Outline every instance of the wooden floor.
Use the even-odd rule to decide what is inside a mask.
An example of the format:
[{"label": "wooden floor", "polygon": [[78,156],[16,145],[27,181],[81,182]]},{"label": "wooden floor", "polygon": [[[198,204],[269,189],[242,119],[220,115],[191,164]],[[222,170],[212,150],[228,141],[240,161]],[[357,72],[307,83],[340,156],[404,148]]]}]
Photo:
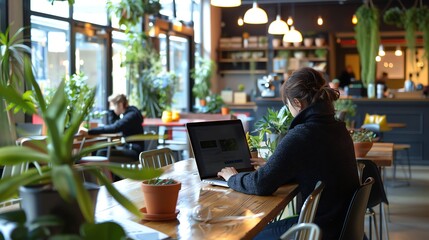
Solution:
[{"label": "wooden floor", "polygon": [[[397,184],[391,181],[392,172],[392,168],[387,168],[386,171],[385,180],[387,187],[387,196],[390,203],[389,205],[390,213],[390,221],[388,225],[390,234],[389,233],[390,240],[421,240],[429,239],[429,166],[414,166],[412,169],[412,178],[409,182],[409,186],[393,186]],[[400,167],[398,170],[399,176],[404,176]],[[384,236],[383,239],[387,239]]]}]

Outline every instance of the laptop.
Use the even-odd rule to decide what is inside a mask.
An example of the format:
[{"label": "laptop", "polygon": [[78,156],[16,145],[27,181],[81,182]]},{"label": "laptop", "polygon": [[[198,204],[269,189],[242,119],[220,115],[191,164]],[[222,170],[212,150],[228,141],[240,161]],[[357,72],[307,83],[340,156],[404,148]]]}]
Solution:
[{"label": "laptop", "polygon": [[200,178],[204,182],[214,185],[228,187],[227,182],[223,179],[218,177],[217,174],[223,167],[234,167],[238,172],[249,171],[253,171],[254,168],[251,164],[250,159],[251,157],[243,127],[241,120],[225,120],[223,121],[217,121],[195,122],[186,124],[188,135],[195,158]]}]

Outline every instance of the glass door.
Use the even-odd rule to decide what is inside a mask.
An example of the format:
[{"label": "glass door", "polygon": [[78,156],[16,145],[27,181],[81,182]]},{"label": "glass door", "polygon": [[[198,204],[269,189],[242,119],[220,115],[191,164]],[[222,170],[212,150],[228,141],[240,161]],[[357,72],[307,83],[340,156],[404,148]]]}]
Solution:
[{"label": "glass door", "polygon": [[77,29],[76,38],[75,63],[76,73],[84,73],[88,78],[88,86],[97,88],[95,101],[94,110],[103,110],[107,109],[106,64],[107,66],[107,34],[96,34],[97,30],[84,28],[86,29]]}]

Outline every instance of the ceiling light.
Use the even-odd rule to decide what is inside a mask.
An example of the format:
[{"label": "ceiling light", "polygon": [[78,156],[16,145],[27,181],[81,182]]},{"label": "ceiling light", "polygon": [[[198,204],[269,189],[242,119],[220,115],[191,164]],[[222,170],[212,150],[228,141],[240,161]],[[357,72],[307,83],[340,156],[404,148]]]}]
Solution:
[{"label": "ceiling light", "polygon": [[380,56],[376,56],[375,58],[376,62],[380,62],[381,61],[381,57]]},{"label": "ceiling light", "polygon": [[243,19],[245,23],[250,24],[264,24],[268,22],[268,18],[266,13],[263,9],[259,8],[256,2],[256,0],[253,4],[252,8],[249,9],[245,12],[244,19]]},{"label": "ceiling light", "polygon": [[286,34],[289,30],[289,28],[286,22],[282,20],[281,19],[280,15],[277,15],[276,20],[272,22],[269,26],[268,32],[269,34],[280,35]]},{"label": "ceiling light", "polygon": [[293,19],[290,15],[287,20],[287,24],[290,26],[292,26],[294,21],[293,20]]},{"label": "ceiling light", "polygon": [[356,15],[354,14],[352,18],[352,22],[355,26],[358,22],[358,20]]},{"label": "ceiling light", "polygon": [[317,20],[317,24],[320,26],[323,25],[323,20],[321,16],[319,16]]},{"label": "ceiling light", "polygon": [[396,55],[394,56],[402,56],[403,54],[402,50],[401,50],[400,46],[397,46],[397,47],[394,54]]},{"label": "ceiling light", "polygon": [[291,26],[291,28],[289,32],[285,34],[283,38],[283,42],[302,42],[303,40],[302,34],[299,31],[295,30],[294,26]]},{"label": "ceiling light", "polygon": [[240,16],[237,21],[237,23],[239,26],[243,26],[244,24],[243,18]]},{"label": "ceiling light", "polygon": [[236,7],[241,5],[241,0],[211,0],[211,2],[210,2],[212,6],[221,7]]}]

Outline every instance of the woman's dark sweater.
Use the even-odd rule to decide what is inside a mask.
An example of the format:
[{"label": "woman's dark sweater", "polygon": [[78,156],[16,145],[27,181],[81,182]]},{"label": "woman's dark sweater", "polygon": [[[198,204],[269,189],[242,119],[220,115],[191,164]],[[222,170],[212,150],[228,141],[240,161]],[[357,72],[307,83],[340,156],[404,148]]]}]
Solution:
[{"label": "woman's dark sweater", "polygon": [[282,185],[289,183],[299,183],[299,189],[304,200],[311,193],[319,180],[326,184],[321,197],[316,215],[315,222],[322,230],[323,239],[338,239],[349,204],[353,194],[359,185],[356,163],[354,153],[353,143],[344,123],[336,120],[332,109],[328,104],[316,103],[305,109],[296,116],[291,125],[289,130],[265,165],[254,172],[240,173],[233,176],[228,180],[228,185],[234,190],[248,194],[263,195],[271,195]]}]

